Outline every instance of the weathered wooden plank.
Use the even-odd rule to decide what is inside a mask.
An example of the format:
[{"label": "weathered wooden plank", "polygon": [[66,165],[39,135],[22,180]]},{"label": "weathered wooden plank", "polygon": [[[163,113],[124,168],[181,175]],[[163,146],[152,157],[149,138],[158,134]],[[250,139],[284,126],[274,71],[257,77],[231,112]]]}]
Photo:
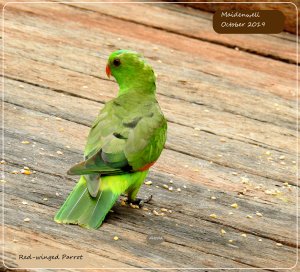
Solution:
[{"label": "weathered wooden plank", "polygon": [[[162,2],[149,4],[123,4],[121,0],[119,4],[108,4],[109,1],[102,1],[106,4],[92,3],[71,3],[77,1],[73,0],[69,5],[79,7],[87,10],[99,12],[108,15],[118,18],[161,29],[165,31],[172,32],[193,38],[203,40],[222,45],[232,48],[236,47],[249,52],[293,63],[296,63],[296,40],[294,35],[287,35],[294,40],[291,42],[287,40],[284,41],[279,38],[282,34],[277,36],[265,35],[248,35],[236,34],[220,35],[214,32],[212,25],[212,13],[196,12],[190,9],[183,8],[182,5]],[[280,51],[278,49],[279,42],[282,47]],[[259,38],[259,44],[257,41]]]},{"label": "weathered wooden plank", "polygon": [[[292,184],[296,184],[296,165],[291,162],[295,160],[295,153],[292,149],[288,152],[284,149],[273,148],[272,153],[272,161],[269,160],[265,153],[269,149],[260,146],[255,143],[242,142],[233,138],[227,139],[225,143],[220,140],[220,136],[212,134],[210,131],[200,130],[199,131],[184,125],[186,120],[182,120],[175,110],[183,107],[174,103],[172,105],[172,112],[167,112],[167,118],[171,115],[175,116],[176,123],[172,122],[169,126],[169,132],[167,144],[168,148],[196,157],[232,168],[235,168],[253,174],[271,178],[284,182],[288,182]],[[25,88],[21,88],[16,84],[9,85],[13,82],[7,80],[5,100],[27,108],[31,108],[41,112],[50,113],[55,112],[57,115],[82,124],[88,125],[92,123],[94,117],[97,113],[100,105],[92,101],[87,101],[77,98],[66,108],[65,105],[70,101],[68,96],[63,96],[50,92],[45,97],[45,91],[29,85],[20,85]],[[273,135],[275,138],[279,136],[284,142],[288,139],[282,135]],[[284,154],[285,158],[284,165],[281,164],[282,160],[278,159]],[[163,101],[162,106],[169,103],[167,101]],[[81,118],[82,114],[84,111],[84,118]],[[19,89],[18,94],[14,90]],[[48,100],[52,103],[48,106]],[[182,125],[177,125],[179,121]],[[190,105],[184,105],[186,108]],[[296,144],[296,138],[293,143]],[[193,118],[197,119],[197,115]],[[227,159],[230,155],[230,160]]]},{"label": "weathered wooden plank", "polygon": [[[250,204],[242,198],[237,199],[241,209],[236,210],[232,216],[228,216],[228,211],[233,210],[228,205],[236,200],[229,194],[225,194],[220,191],[216,192],[218,201],[209,200],[212,192],[199,184],[195,185],[185,180],[152,171],[150,178],[157,184],[161,184],[167,179],[173,178],[173,187],[181,186],[183,182],[187,185],[187,190],[183,189],[180,193],[168,192],[163,188],[147,187],[142,191],[142,195],[154,194],[156,199],[147,207],[158,210],[163,207],[173,210],[173,213],[164,217],[156,217],[147,213],[122,207],[114,208],[115,213],[111,214],[97,236],[98,243],[90,252],[102,256],[104,252],[110,251],[117,257],[120,253],[124,255],[124,251],[133,254],[138,248],[142,258],[150,246],[143,243],[148,233],[150,224],[158,233],[162,233],[169,245],[151,249],[151,260],[147,260],[148,265],[152,260],[152,265],[161,265],[165,267],[172,264],[183,266],[191,263],[205,266],[205,254],[213,254],[213,262],[206,263],[206,267],[213,266],[217,267],[222,263],[215,260],[216,255],[225,256],[238,260],[238,264],[232,263],[233,267],[237,265],[241,266],[246,265],[283,264],[289,264],[293,258],[294,248],[276,246],[276,241],[289,244],[294,242],[286,236],[288,228],[278,226],[284,224],[289,225],[296,219],[285,212],[281,214],[280,210],[264,205]],[[33,133],[35,146],[19,144],[24,136],[28,134],[28,127],[24,121],[24,127],[19,128],[21,135],[15,132],[11,133],[9,127],[7,137],[11,146],[19,146],[18,152],[10,152],[11,148],[6,150],[8,160],[12,166],[6,165],[7,174],[6,191],[8,199],[4,202],[8,204],[6,216],[8,222],[13,222],[13,225],[24,232],[35,231],[37,224],[44,240],[50,239],[53,243],[57,238],[60,243],[71,245],[80,239],[80,248],[87,249],[95,236],[90,232],[77,227],[56,225],[51,219],[54,212],[74,184],[73,179],[64,179],[63,174],[59,180],[56,175],[62,174],[65,163],[74,158],[67,155],[75,153],[63,147],[60,140],[52,142],[53,137],[40,138],[38,133]],[[17,153],[28,154],[28,158],[34,159],[34,163],[25,164],[37,170],[37,174],[30,176],[9,174],[10,171],[21,168],[23,164],[15,165],[21,156]],[[254,212],[258,209],[265,214],[263,218],[255,217],[252,224],[246,221],[242,223],[235,219],[245,215],[244,209]],[[250,256],[251,248],[257,244],[257,235],[263,237],[262,249],[267,255],[270,251],[270,259],[261,258],[259,253]],[[25,120],[31,115],[36,120],[43,120],[48,115],[40,114],[36,116],[33,112],[16,108],[16,113],[21,110]],[[116,232],[123,240],[120,252],[111,245],[112,237]],[[16,218],[15,213],[11,206],[17,203],[21,206],[20,216]],[[130,264],[140,264],[141,260],[131,255],[127,255]],[[167,249],[183,256],[174,263],[173,254],[166,254]],[[228,246],[228,237],[233,237],[238,248]],[[208,217],[211,212],[217,213],[220,218],[215,220]],[[32,222],[25,226],[22,219],[29,216]],[[270,224],[274,229],[274,241],[270,240]],[[57,149],[64,151],[64,156],[54,155]],[[226,238],[219,233],[221,228],[226,228]],[[239,235],[244,231],[249,235],[246,240]],[[29,205],[24,206],[20,204],[23,199],[27,200]],[[195,199],[206,199],[200,206]],[[50,123],[54,123],[55,118],[48,116]],[[144,220],[140,222],[141,213],[145,214]],[[62,196],[56,197],[55,192],[61,192]],[[201,251],[201,256],[195,255],[195,251]],[[77,125],[69,122],[68,128]],[[264,231],[264,224],[268,225],[268,230]],[[180,199],[173,194],[182,194]],[[48,198],[47,202],[43,201],[44,196]],[[295,236],[294,231],[287,235]],[[26,195],[19,187],[27,191]],[[155,256],[164,256],[156,260]],[[36,128],[36,124],[32,124],[32,128]],[[15,201],[8,200],[12,196]],[[215,243],[219,244],[216,251]],[[39,155],[40,148],[44,148]],[[33,215],[38,214],[41,219]],[[19,237],[20,244],[23,239]],[[60,186],[63,181],[65,186]],[[134,223],[139,219],[139,224]],[[226,261],[227,266],[231,261]],[[243,247],[243,253],[239,250]],[[288,254],[288,258],[282,255]],[[58,122],[66,122],[62,120]]]},{"label": "weathered wooden plank", "polygon": [[[55,13],[56,20],[52,21],[54,17],[49,17],[48,20],[52,24],[63,24],[67,25],[68,20],[73,16],[77,16],[76,24],[70,24],[71,33],[76,34],[76,29],[81,26],[81,34],[83,29],[93,29],[94,34],[92,40],[97,36],[98,30],[112,32],[119,36],[127,40],[129,37],[135,39],[145,40],[152,43],[167,46],[175,46],[176,50],[185,52],[193,55],[190,60],[197,58],[199,62],[195,62],[198,68],[205,67],[205,72],[214,74],[228,79],[237,83],[237,77],[236,73],[240,73],[242,68],[244,71],[243,78],[239,78],[238,82],[239,86],[257,88],[268,92],[272,92],[285,97],[292,98],[296,95],[295,90],[296,66],[253,55],[245,52],[237,51],[221,46],[184,37],[180,37],[175,34],[165,32],[126,21],[113,18],[97,13],[88,13],[81,10],[75,10],[70,7],[63,8],[63,14],[60,8],[52,4],[50,8],[36,5],[34,9],[24,5],[18,7],[18,12],[25,11],[35,14],[35,19]],[[168,53],[172,56],[161,60],[165,66],[172,60],[174,54]],[[118,47],[123,47],[124,41],[118,41]],[[280,76],[277,80],[277,84],[272,83],[275,76]],[[8,11],[5,18],[9,19],[10,14]],[[194,62],[187,59],[189,65]],[[217,67],[214,63],[220,63]],[[43,27],[43,32],[47,29]],[[114,25],[113,29],[110,25]],[[135,31],[130,30],[135,29]]]}]

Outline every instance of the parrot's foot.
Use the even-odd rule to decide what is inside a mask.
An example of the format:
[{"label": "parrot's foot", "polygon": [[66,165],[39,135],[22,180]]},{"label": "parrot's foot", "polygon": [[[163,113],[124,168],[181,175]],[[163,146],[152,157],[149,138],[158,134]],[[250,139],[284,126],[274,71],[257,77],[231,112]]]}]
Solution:
[{"label": "parrot's foot", "polygon": [[140,209],[142,207],[143,207],[145,203],[149,203],[151,201],[152,197],[152,195],[151,195],[145,199],[137,198],[134,200],[127,199],[126,203],[127,202],[129,204],[138,205]]}]

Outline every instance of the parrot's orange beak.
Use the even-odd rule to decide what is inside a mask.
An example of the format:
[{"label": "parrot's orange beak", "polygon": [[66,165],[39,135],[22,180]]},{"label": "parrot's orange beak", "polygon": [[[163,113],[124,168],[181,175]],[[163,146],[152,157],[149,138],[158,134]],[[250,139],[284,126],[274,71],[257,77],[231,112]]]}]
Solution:
[{"label": "parrot's orange beak", "polygon": [[111,70],[108,64],[107,63],[106,69],[106,73],[108,77],[109,79],[111,75]]}]

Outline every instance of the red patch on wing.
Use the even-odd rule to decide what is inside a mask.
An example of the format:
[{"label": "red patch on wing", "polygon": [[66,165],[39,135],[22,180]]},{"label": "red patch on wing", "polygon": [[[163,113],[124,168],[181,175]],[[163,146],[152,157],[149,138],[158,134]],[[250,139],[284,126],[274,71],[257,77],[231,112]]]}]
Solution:
[{"label": "red patch on wing", "polygon": [[140,171],[144,171],[148,170],[151,166],[155,164],[156,161],[155,161],[153,162],[152,162],[148,164],[147,164],[141,168],[137,170]]}]

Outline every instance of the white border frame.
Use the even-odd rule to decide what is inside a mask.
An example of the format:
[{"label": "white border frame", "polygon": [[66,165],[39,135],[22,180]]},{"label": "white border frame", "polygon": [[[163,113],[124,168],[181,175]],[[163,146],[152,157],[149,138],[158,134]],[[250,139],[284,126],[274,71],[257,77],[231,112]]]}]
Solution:
[{"label": "white border frame", "polygon": [[[44,267],[40,268],[11,268],[6,266],[4,260],[5,247],[4,240],[4,187],[5,187],[3,182],[2,187],[2,242],[3,240],[2,260],[3,266],[10,270],[33,269],[75,269],[98,270],[104,269],[115,270],[119,269],[124,270],[134,270],[141,269],[148,270],[152,269],[161,270],[170,270],[168,269],[184,270],[188,269],[193,270],[221,270],[219,269],[228,270],[275,270],[273,269],[282,270],[291,270],[297,267],[299,260],[299,220],[298,216],[299,210],[299,203],[298,188],[296,192],[296,226],[297,230],[296,235],[296,264],[289,268],[280,268],[274,267],[256,268],[252,267],[246,268],[157,268],[153,267],[129,268],[61,268],[48,268]],[[104,2],[99,1],[92,2],[84,1],[68,2],[69,1],[53,2],[35,1],[21,2],[7,2],[3,5],[2,12],[2,88],[2,152],[2,159],[4,159],[4,79],[5,77],[4,68],[4,15],[5,7],[11,4],[92,4],[163,4],[188,4],[192,2],[151,2],[153,1],[145,2]],[[298,27],[298,8],[296,4],[292,2],[266,2],[262,1],[244,2],[235,1],[229,2],[217,2],[219,1],[205,2],[198,1],[192,3],[201,3],[206,4],[210,3],[217,4],[257,4],[261,3],[272,4],[290,4],[294,6],[296,11],[296,65],[296,125],[297,129],[296,134],[297,139],[296,156],[296,165],[298,168],[299,162],[298,153],[299,155],[299,125],[298,121],[299,107],[299,98],[298,94],[299,80],[299,58]],[[296,175],[297,183],[297,187],[299,187],[299,170],[297,167]],[[4,163],[2,166],[2,172],[1,179],[5,179],[4,172]]]}]

